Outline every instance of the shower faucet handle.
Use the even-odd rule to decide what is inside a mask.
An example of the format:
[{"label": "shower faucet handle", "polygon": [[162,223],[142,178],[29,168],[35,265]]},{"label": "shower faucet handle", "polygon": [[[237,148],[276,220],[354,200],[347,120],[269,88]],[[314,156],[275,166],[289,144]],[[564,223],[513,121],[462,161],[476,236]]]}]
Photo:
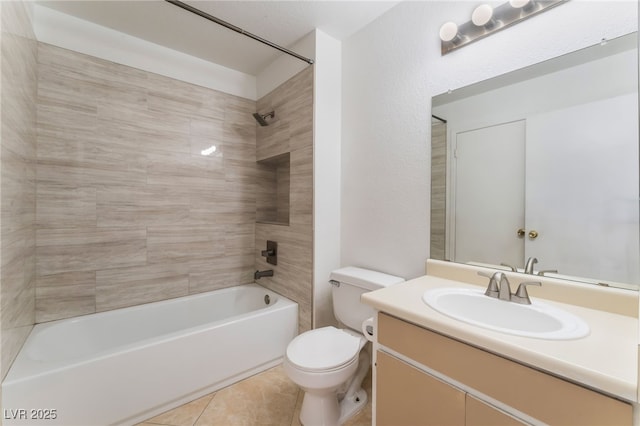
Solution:
[{"label": "shower faucet handle", "polygon": [[277,242],[269,240],[266,243],[267,246],[266,249],[261,251],[261,256],[265,257],[266,258],[266,262],[273,265],[277,265]]}]

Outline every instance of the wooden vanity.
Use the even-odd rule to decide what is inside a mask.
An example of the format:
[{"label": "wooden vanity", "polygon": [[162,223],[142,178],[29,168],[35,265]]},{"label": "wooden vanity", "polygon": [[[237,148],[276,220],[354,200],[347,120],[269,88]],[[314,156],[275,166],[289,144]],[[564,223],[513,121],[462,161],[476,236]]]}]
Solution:
[{"label": "wooden vanity", "polygon": [[[632,405],[493,354],[380,312],[378,319],[378,343],[414,363],[408,363],[382,349],[377,350],[376,416],[378,425],[514,425],[527,423],[507,414],[482,399],[489,397],[544,423],[552,425],[632,425]],[[433,375],[449,378],[460,387],[452,385]],[[419,368],[417,363],[428,368]]]},{"label": "wooden vanity", "polygon": [[549,341],[507,335],[462,323],[432,310],[419,299],[423,291],[435,287],[466,284],[435,277],[424,276],[418,279],[364,295],[362,300],[378,309],[374,351],[374,425],[382,426],[423,425],[510,425],[533,424],[568,425],[632,425],[637,398],[637,358],[638,342],[637,317],[579,307],[573,312],[594,326],[586,338],[567,341]]}]

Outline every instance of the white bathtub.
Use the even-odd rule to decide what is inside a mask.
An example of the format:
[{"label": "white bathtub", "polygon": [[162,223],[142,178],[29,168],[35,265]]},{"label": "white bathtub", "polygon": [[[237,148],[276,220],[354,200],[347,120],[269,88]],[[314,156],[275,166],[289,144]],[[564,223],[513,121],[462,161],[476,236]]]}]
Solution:
[{"label": "white bathtub", "polygon": [[297,334],[297,304],[258,285],[251,284],[181,298],[36,325],[24,345],[2,384],[2,424],[7,425],[80,425],[133,424],[250,376],[280,363],[290,340]]}]

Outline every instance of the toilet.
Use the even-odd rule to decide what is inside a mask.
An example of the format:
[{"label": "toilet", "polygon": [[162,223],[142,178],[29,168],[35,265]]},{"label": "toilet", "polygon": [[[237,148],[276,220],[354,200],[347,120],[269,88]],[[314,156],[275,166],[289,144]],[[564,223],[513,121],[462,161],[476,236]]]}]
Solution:
[{"label": "toilet", "polygon": [[405,281],[402,278],[356,267],[346,267],[333,271],[330,275],[330,281],[333,286],[332,291],[334,314],[344,329],[329,326],[307,331],[294,338],[288,345],[283,363],[283,368],[288,377],[305,392],[300,415],[300,422],[305,426],[334,426],[342,424],[366,405],[368,396],[361,386],[371,364],[370,345],[366,345],[368,340],[363,333],[367,333],[367,326],[376,312],[372,308],[360,302],[360,296],[364,293],[382,288]]}]

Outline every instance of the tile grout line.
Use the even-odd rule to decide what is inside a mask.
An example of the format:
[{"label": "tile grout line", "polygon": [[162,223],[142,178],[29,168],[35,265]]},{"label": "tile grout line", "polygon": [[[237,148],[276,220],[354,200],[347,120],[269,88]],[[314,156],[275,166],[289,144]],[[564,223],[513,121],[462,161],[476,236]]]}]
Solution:
[{"label": "tile grout line", "polygon": [[204,413],[208,408],[211,404],[217,395],[218,393],[218,391],[217,391],[213,393],[213,395],[206,406],[204,407],[198,416],[192,424],[191,426],[196,426],[196,425]]}]

